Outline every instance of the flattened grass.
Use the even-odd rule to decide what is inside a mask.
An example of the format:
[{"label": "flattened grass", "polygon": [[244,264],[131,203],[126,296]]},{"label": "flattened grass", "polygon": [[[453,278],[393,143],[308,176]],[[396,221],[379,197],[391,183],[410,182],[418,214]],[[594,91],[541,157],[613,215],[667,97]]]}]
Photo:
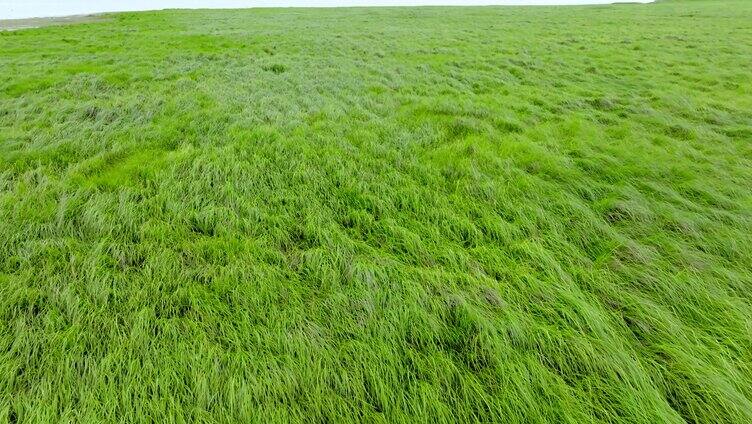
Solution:
[{"label": "flattened grass", "polygon": [[669,1],[648,5],[551,8],[400,8],[313,10],[171,11],[112,15],[110,21],[0,33],[0,422],[637,422],[752,422],[752,80],[752,3],[741,1]]}]

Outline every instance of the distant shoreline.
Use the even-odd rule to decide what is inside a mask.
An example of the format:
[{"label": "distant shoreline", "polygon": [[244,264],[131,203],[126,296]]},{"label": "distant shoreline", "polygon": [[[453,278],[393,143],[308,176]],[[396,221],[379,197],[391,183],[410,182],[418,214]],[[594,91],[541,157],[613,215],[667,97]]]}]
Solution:
[{"label": "distant shoreline", "polygon": [[48,26],[72,24],[78,23],[95,22],[100,21],[104,19],[104,13],[92,13],[94,14],[72,15],[66,16],[44,17],[13,19],[4,19],[0,20],[0,31],[11,31],[36,28]]},{"label": "distant shoreline", "polygon": [[334,5],[324,6],[315,4],[311,5],[291,6],[270,6],[262,4],[257,6],[239,7],[164,7],[123,9],[83,11],[79,13],[74,12],[70,14],[56,14],[33,16],[25,16],[9,18],[0,18],[0,30],[32,28],[51,25],[85,21],[89,18],[105,14],[170,10],[206,10],[239,9],[296,8],[345,8],[350,7],[354,8],[373,7],[541,7],[574,6],[589,6],[623,4],[645,4],[654,3],[656,0],[612,0],[605,2],[598,2],[598,0],[589,0],[592,2],[576,3],[565,3],[573,0],[562,0],[564,4],[556,4],[556,0],[552,0],[547,4],[520,4],[523,0],[506,0],[512,2],[508,4],[421,4],[412,5],[383,4],[377,0],[375,5],[364,5],[358,4],[338,6]]}]

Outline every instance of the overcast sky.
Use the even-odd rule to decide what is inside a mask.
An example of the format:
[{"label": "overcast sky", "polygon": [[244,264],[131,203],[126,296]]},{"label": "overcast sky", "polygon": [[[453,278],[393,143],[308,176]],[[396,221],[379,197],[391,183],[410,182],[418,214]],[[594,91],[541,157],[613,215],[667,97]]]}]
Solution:
[{"label": "overcast sky", "polygon": [[[9,19],[54,16],[61,16],[112,11],[147,10],[169,8],[226,8],[291,6],[304,7],[365,6],[422,5],[539,5],[564,4],[602,4],[615,2],[612,0],[454,0],[0,0],[0,19]],[[630,0],[646,3],[650,0]]]}]

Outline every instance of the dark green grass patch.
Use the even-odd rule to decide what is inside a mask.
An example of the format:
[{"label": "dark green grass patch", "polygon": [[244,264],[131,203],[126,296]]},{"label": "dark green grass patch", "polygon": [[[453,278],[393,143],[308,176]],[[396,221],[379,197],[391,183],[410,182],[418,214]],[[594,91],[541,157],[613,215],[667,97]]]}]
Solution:
[{"label": "dark green grass patch", "polygon": [[752,78],[752,4],[744,1],[662,1],[654,4],[587,7],[384,8],[181,11],[115,14],[102,21],[0,33],[0,422],[723,422],[752,423]]}]

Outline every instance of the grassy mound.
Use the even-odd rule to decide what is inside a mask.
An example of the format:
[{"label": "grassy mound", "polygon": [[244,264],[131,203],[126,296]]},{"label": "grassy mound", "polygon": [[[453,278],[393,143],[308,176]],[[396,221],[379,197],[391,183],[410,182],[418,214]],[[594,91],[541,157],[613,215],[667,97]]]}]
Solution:
[{"label": "grassy mound", "polygon": [[313,10],[177,11],[119,14],[91,23],[0,33],[0,422],[556,422],[752,422],[752,1],[667,1],[649,5],[513,8],[400,8]]}]

